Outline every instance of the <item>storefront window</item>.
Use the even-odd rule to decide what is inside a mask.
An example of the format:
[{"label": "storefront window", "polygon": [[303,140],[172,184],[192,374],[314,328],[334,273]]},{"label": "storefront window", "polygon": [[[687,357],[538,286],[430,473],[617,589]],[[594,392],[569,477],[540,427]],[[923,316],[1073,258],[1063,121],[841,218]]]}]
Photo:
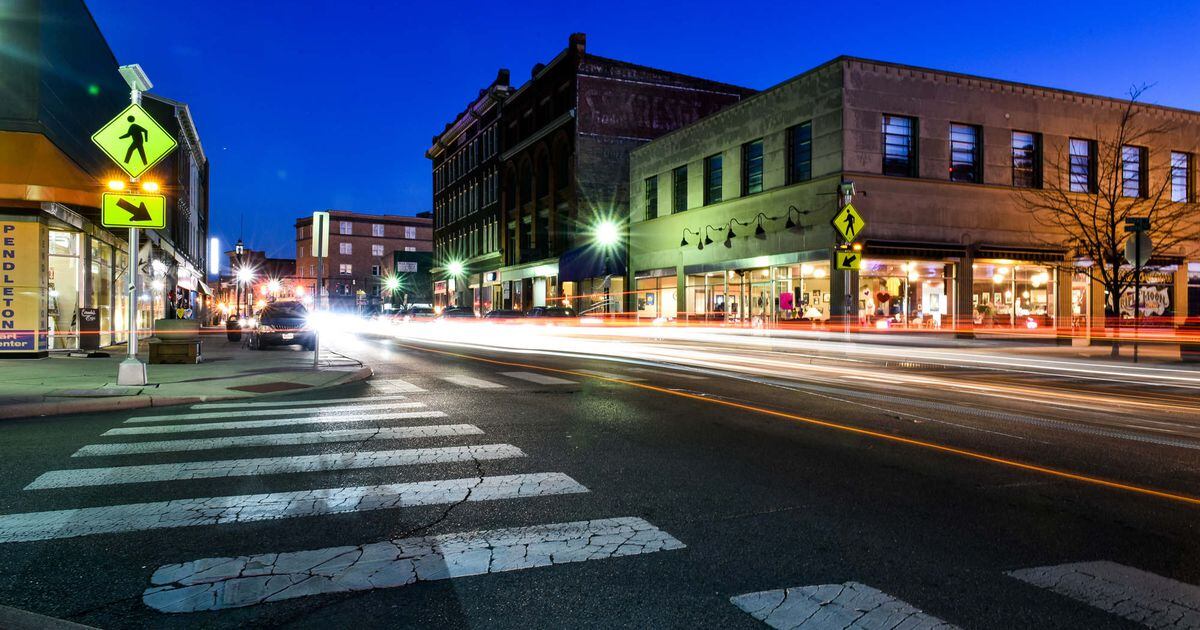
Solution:
[{"label": "storefront window", "polygon": [[[1056,289],[1054,267],[1002,261],[979,261],[973,267],[973,288],[972,303],[975,325],[983,327],[1012,327],[1030,329],[1054,328],[1055,322]],[[1080,314],[1086,314],[1086,307],[1081,305]]]},{"label": "storefront window", "polygon": [[[1141,319],[1140,323],[1146,325],[1172,325],[1175,312],[1173,296],[1175,267],[1157,270],[1143,270],[1141,276],[1141,300],[1140,305]],[[1134,286],[1129,286],[1123,291],[1120,302],[1121,319],[1133,319],[1136,307]]]},{"label": "storefront window", "polygon": [[675,320],[678,314],[677,293],[677,277],[672,276],[636,278],[635,296],[638,319],[658,319]]},{"label": "storefront window", "polygon": [[115,283],[116,287],[114,305],[113,329],[115,332],[111,343],[118,343],[126,341],[127,337],[126,332],[128,328],[128,293],[127,289],[128,279],[128,257],[123,251],[115,251]]},{"label": "storefront window", "polygon": [[78,335],[78,308],[80,304],[80,288],[79,241],[81,236],[77,233],[60,231],[49,231],[48,289],[48,319],[49,349],[77,349],[79,344]]},{"label": "storefront window", "polygon": [[826,322],[830,316],[830,297],[829,262],[815,262],[775,267],[775,274],[777,290],[778,318],[782,320],[800,320],[812,322]]},{"label": "storefront window", "polygon": [[887,328],[897,326],[911,328],[938,328],[953,326],[953,306],[954,264],[943,261],[890,261],[868,259],[863,261],[860,271],[858,295],[859,325]]},{"label": "storefront window", "polygon": [[1071,328],[1083,330],[1090,327],[1091,313],[1092,280],[1087,273],[1075,273],[1072,278],[1071,299]]},{"label": "storefront window", "polygon": [[90,306],[98,310],[100,334],[99,345],[103,346],[112,345],[112,334],[113,326],[112,315],[113,285],[112,278],[113,248],[93,237],[91,241],[91,276],[92,290]]}]

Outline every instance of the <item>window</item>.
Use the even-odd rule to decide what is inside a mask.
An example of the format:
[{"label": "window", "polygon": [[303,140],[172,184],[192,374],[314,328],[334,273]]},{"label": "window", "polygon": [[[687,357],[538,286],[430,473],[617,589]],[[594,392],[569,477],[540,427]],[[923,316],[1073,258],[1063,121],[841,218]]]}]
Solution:
[{"label": "window", "polygon": [[339,221],[339,233],[343,235],[352,235],[352,223],[348,221]]},{"label": "window", "polygon": [[339,265],[339,274],[344,275],[352,275],[352,265],[350,264],[343,263]]},{"label": "window", "polygon": [[405,246],[403,250],[403,251],[408,252],[414,252],[416,251],[416,247],[410,246]]},{"label": "window", "polygon": [[688,176],[688,167],[685,165],[674,169],[672,176],[673,195],[672,206],[672,212],[677,213],[687,210]]},{"label": "window", "polygon": [[721,154],[717,154],[704,159],[705,186],[704,201],[706,205],[721,202],[722,196],[723,159]]},{"label": "window", "polygon": [[416,227],[412,226],[405,226],[404,231],[404,239],[417,239],[416,231]]},{"label": "window", "polygon": [[1192,168],[1192,157],[1190,153],[1176,152],[1171,152],[1170,172],[1171,188],[1171,201],[1187,203],[1191,201],[1193,196],[1191,176]]},{"label": "window", "polygon": [[372,236],[377,237],[384,237],[384,226],[381,224],[372,224]]},{"label": "window", "polygon": [[352,247],[352,243],[347,242],[339,243],[339,254],[345,255],[349,255],[353,253]]},{"label": "window", "polygon": [[381,269],[380,265],[372,265],[371,268],[371,275],[374,276],[379,276],[380,274]]},{"label": "window", "polygon": [[882,119],[883,145],[883,174],[888,175],[906,177],[915,177],[917,173],[916,166],[917,162],[916,119],[909,117],[890,115],[885,114]]},{"label": "window", "polygon": [[811,180],[812,175],[811,163],[812,159],[812,129],[811,120],[791,128],[788,135],[789,151],[788,184]]},{"label": "window", "polygon": [[1144,156],[1145,148],[1126,145],[1122,147],[1122,197],[1146,197],[1146,191],[1144,185],[1143,169],[1146,163]]},{"label": "window", "polygon": [[1012,183],[1014,187],[1025,188],[1041,188],[1041,139],[1040,134],[1018,131],[1013,131],[1011,144],[1012,152]]},{"label": "window", "polygon": [[1093,141],[1083,139],[1071,138],[1069,142],[1069,190],[1073,192],[1091,193],[1095,191],[1095,172],[1094,167],[1095,145]]},{"label": "window", "polygon": [[372,256],[377,257],[384,255],[384,246],[381,244],[372,244],[371,248]]},{"label": "window", "polygon": [[742,186],[744,194],[754,194],[763,191],[763,142],[761,138],[743,145],[743,169]]},{"label": "window", "polygon": [[645,179],[645,219],[647,220],[656,218],[658,214],[658,179],[656,175]]},{"label": "window", "polygon": [[980,169],[980,155],[979,128],[972,125],[953,123],[950,126],[950,151],[951,155],[950,172],[950,180],[960,182],[971,182],[978,183],[982,180]]}]

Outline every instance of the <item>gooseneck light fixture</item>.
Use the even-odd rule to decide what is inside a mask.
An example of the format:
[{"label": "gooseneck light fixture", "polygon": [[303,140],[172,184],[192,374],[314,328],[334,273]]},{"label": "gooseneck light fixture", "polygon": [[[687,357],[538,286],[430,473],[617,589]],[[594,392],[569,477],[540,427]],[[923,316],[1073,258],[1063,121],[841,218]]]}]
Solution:
[{"label": "gooseneck light fixture", "polygon": [[[799,222],[799,218],[806,216],[811,212],[807,210],[801,210],[793,205],[789,205],[786,213],[781,216],[772,216],[760,212],[747,222],[733,217],[723,225],[706,225],[699,229],[684,228],[679,247],[685,247],[690,244],[687,237],[690,234],[701,238],[697,248],[702,251],[705,245],[710,245],[714,242],[709,235],[710,231],[725,231],[726,235],[724,246],[731,248],[733,239],[738,236],[734,229],[734,224],[745,227],[755,224],[754,237],[760,240],[766,240],[767,231],[763,225],[764,221],[785,221],[784,227],[789,230],[802,229],[806,227]],[[793,213],[797,218],[793,219]]]}]

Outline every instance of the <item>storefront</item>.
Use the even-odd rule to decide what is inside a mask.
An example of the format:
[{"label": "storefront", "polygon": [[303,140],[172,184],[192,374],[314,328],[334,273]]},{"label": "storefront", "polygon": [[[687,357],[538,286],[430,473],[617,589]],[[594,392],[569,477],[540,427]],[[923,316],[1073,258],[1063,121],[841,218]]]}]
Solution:
[{"label": "storefront", "polygon": [[[1053,330],[1059,322],[1057,309],[1058,299],[1055,267],[1042,264],[1018,262],[1010,260],[977,260],[973,266],[972,310],[975,326],[983,328],[1012,328]],[[1087,312],[1088,291],[1086,283],[1072,280],[1072,324]]]},{"label": "storefront", "polygon": [[887,260],[867,258],[861,263],[858,286],[858,318],[860,324],[882,328],[940,329],[954,327],[954,293],[956,263],[945,260]]}]

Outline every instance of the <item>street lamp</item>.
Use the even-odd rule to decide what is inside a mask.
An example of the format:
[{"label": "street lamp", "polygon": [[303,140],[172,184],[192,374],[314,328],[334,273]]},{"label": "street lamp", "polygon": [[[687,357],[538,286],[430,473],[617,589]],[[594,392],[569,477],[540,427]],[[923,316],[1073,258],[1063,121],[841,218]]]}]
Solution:
[{"label": "street lamp", "polygon": [[242,257],[244,250],[243,241],[239,238],[234,248],[237,268],[233,272],[238,276],[235,282],[235,293],[237,308],[237,317],[240,319],[242,315],[241,302],[241,281]]},{"label": "street lamp", "polygon": [[613,247],[620,241],[620,229],[616,222],[609,220],[603,220],[594,227],[594,236],[597,244],[604,247]]}]

